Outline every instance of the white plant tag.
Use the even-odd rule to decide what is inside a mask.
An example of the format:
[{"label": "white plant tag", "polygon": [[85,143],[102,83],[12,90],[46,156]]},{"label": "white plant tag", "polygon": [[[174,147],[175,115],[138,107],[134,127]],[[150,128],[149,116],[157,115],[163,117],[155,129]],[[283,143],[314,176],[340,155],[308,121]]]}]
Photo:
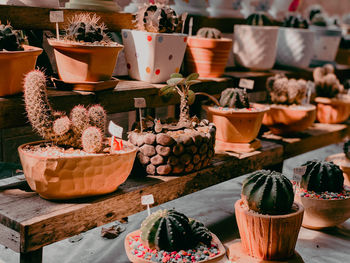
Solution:
[{"label": "white plant tag", "polygon": [[134,107],[137,108],[146,108],[146,102],[144,98],[134,98]]},{"label": "white plant tag", "polygon": [[252,90],[254,87],[254,80],[247,79],[243,78],[241,78],[239,83],[239,87]]},{"label": "white plant tag", "polygon": [[122,138],[123,130],[123,128],[117,125],[112,121],[109,122],[108,130],[111,135],[116,137],[118,138]]},{"label": "white plant tag", "polygon": [[147,210],[148,216],[151,214],[150,207],[151,204],[154,204],[154,198],[152,194],[148,195],[145,195],[141,197],[141,204],[143,205],[147,205]]},{"label": "white plant tag", "polygon": [[55,23],[64,22],[64,15],[63,11],[50,11],[50,21],[51,23]]},{"label": "white plant tag", "polygon": [[305,174],[306,170],[307,167],[305,166],[300,166],[302,167],[297,167],[293,169],[294,174],[293,175],[293,181],[298,182],[300,182],[303,175]]}]

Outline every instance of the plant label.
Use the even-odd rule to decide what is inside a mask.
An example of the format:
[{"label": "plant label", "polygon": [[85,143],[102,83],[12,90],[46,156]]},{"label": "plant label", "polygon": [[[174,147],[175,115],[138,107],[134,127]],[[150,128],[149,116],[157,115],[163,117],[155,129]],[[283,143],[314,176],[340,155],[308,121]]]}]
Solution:
[{"label": "plant label", "polygon": [[154,198],[152,194],[148,195],[145,195],[141,197],[141,201],[142,205],[149,205],[154,204]]},{"label": "plant label", "polygon": [[50,21],[51,23],[55,23],[64,22],[64,15],[63,11],[50,11]]},{"label": "plant label", "polygon": [[254,87],[254,80],[247,79],[243,78],[241,78],[239,83],[239,87],[252,90]]},{"label": "plant label", "polygon": [[146,102],[144,98],[134,98],[134,107],[137,108],[146,108]]},{"label": "plant label", "polygon": [[123,128],[117,125],[112,121],[109,122],[108,130],[111,135],[116,137],[118,138],[122,138],[123,130]]},{"label": "plant label", "polygon": [[303,175],[305,174],[306,170],[306,166],[300,166],[302,167],[297,167],[293,169],[294,174],[293,175],[293,180],[296,182],[300,182]]}]

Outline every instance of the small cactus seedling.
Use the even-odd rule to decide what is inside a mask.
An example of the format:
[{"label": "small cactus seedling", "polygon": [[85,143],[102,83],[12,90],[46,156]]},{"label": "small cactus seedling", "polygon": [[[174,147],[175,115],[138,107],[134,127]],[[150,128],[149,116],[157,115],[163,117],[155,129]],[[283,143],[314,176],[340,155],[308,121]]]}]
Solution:
[{"label": "small cactus seedling", "polygon": [[208,246],[211,244],[212,238],[211,231],[210,233],[209,229],[204,226],[204,224],[196,220],[191,218],[190,220],[189,218],[189,223],[191,227],[192,231],[192,236],[194,240],[195,245],[196,245],[201,242]]},{"label": "small cactus seedling", "polygon": [[326,97],[331,98],[336,97],[337,94],[341,93],[344,89],[343,85],[340,84],[339,80],[334,73],[334,69],[333,65],[329,64],[327,64],[322,67],[318,67],[314,69],[313,74],[313,76],[315,84],[317,96],[322,97]]},{"label": "small cactus seedling", "polygon": [[268,16],[266,14],[262,13],[254,13],[250,15],[249,15],[246,21],[248,25],[259,26],[267,26],[272,25],[272,23]]},{"label": "small cactus seedling", "polygon": [[23,49],[22,45],[24,41],[22,37],[20,36],[19,31],[14,30],[10,24],[5,25],[0,23],[0,51],[6,50],[7,51],[19,51],[23,50]]},{"label": "small cactus seedling", "polygon": [[307,20],[303,18],[299,15],[291,15],[285,18],[283,25],[284,27],[301,28],[307,29],[308,28],[308,24]]},{"label": "small cactus seedling", "polygon": [[221,37],[221,31],[215,28],[212,28],[204,27],[200,29],[199,29],[197,33],[197,37],[207,38],[214,39],[220,39]]},{"label": "small cactus seedling", "polygon": [[220,106],[224,107],[235,108],[248,108],[250,107],[249,102],[248,95],[246,91],[242,89],[238,88],[229,88],[224,90],[221,94],[219,104],[220,102]]}]

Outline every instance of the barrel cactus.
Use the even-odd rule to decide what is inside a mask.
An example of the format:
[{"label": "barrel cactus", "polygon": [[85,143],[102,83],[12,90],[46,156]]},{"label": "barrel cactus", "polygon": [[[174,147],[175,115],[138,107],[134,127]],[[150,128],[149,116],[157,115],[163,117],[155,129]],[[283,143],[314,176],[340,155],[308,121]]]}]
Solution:
[{"label": "barrel cactus", "polygon": [[259,26],[268,26],[272,24],[272,23],[268,16],[264,13],[254,13],[250,15],[249,15],[246,21],[248,25]]},{"label": "barrel cactus", "polygon": [[6,50],[7,51],[18,51],[23,50],[22,43],[23,45],[24,40],[20,35],[19,31],[14,30],[10,24],[5,25],[0,23],[0,51]]},{"label": "barrel cactus", "polygon": [[212,28],[204,27],[200,29],[199,29],[197,33],[197,37],[207,38],[214,39],[220,39],[221,37],[221,31],[215,28]]},{"label": "barrel cactus", "polygon": [[301,28],[307,29],[308,28],[308,24],[307,20],[303,18],[299,15],[291,15],[285,18],[283,25],[284,27]]},{"label": "barrel cactus", "polygon": [[252,210],[262,214],[277,215],[286,214],[290,212],[294,201],[294,195],[292,183],[282,173],[266,170],[260,170],[253,173],[248,177],[244,180],[241,194],[243,202]]},{"label": "barrel cactus", "polygon": [[342,192],[343,190],[344,179],[342,169],[341,171],[340,167],[331,162],[312,160],[307,162],[302,165],[306,167],[306,171],[302,178],[300,183],[300,187],[305,189],[309,191],[313,191],[319,193],[327,191],[330,192]]},{"label": "barrel cactus", "polygon": [[192,231],[192,236],[194,240],[194,243],[197,244],[201,242],[208,246],[211,244],[212,238],[211,231],[210,233],[209,229],[204,226],[204,224],[196,220],[191,218],[189,221]]},{"label": "barrel cactus", "polygon": [[314,69],[313,74],[317,96],[321,97],[325,97],[332,98],[337,96],[337,94],[342,93],[344,89],[344,86],[340,84],[340,82],[334,72],[334,66],[330,64],[327,64],[322,67],[318,67]]},{"label": "barrel cactus", "polygon": [[246,91],[242,89],[238,88],[229,88],[224,90],[221,94],[220,100],[219,102],[221,107],[238,108],[250,108],[248,96]]}]

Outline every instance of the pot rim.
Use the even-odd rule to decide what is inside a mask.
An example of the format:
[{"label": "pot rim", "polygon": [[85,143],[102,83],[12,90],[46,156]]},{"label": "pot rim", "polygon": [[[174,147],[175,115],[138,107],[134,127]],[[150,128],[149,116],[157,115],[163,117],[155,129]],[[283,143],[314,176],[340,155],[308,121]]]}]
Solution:
[{"label": "pot rim", "polygon": [[[316,106],[312,104],[298,105],[292,105],[274,104],[269,104],[271,110],[272,109],[286,109],[294,111],[312,111],[316,110]],[[299,108],[299,107],[303,107],[304,108]]]},{"label": "pot rim", "polygon": [[49,39],[48,40],[49,45],[55,48],[57,47],[72,48],[95,49],[100,48],[123,48],[124,46],[116,42],[111,42],[114,44],[104,45],[97,45],[82,43],[71,41],[62,40],[58,40],[53,38]]},{"label": "pot rim", "polygon": [[219,39],[207,38],[195,36],[190,36],[189,35],[188,40],[199,40],[209,42],[232,42],[234,41],[230,38],[226,38],[224,37]]},{"label": "pot rim", "polygon": [[145,31],[134,29],[122,29],[122,33],[123,31],[130,32],[135,31],[145,33],[143,34],[157,35],[174,36],[178,36],[185,37],[189,36],[187,34],[179,33],[167,33],[151,32]]},{"label": "pot rim", "polygon": [[308,28],[299,28],[289,27],[285,27],[281,26],[280,29],[282,31],[299,31],[303,33],[309,33],[313,35],[316,33]]},{"label": "pot rim", "polygon": [[348,100],[340,98],[334,98],[320,97],[316,97],[315,100],[316,103],[327,104],[335,105],[344,104],[350,104],[350,100]]},{"label": "pot rim", "polygon": [[0,55],[13,55],[17,54],[34,53],[38,53],[38,54],[42,53],[43,49],[41,48],[29,45],[23,45],[24,50],[14,51],[0,51]]},{"label": "pot rim", "polygon": [[249,115],[258,114],[264,113],[270,110],[270,107],[267,105],[256,103],[250,103],[251,106],[254,106],[260,108],[260,110],[258,111],[239,111],[225,110],[218,108],[213,107],[215,106],[204,105],[202,106],[204,110],[209,111],[216,114],[225,115],[245,114]]},{"label": "pot rim", "polygon": [[310,202],[326,202],[331,203],[340,202],[338,203],[343,202],[350,202],[350,198],[342,199],[318,199],[302,196],[300,196],[300,195],[296,193],[296,195],[295,193],[296,198],[300,198],[300,200],[301,202],[304,198],[304,200],[308,200]]}]

